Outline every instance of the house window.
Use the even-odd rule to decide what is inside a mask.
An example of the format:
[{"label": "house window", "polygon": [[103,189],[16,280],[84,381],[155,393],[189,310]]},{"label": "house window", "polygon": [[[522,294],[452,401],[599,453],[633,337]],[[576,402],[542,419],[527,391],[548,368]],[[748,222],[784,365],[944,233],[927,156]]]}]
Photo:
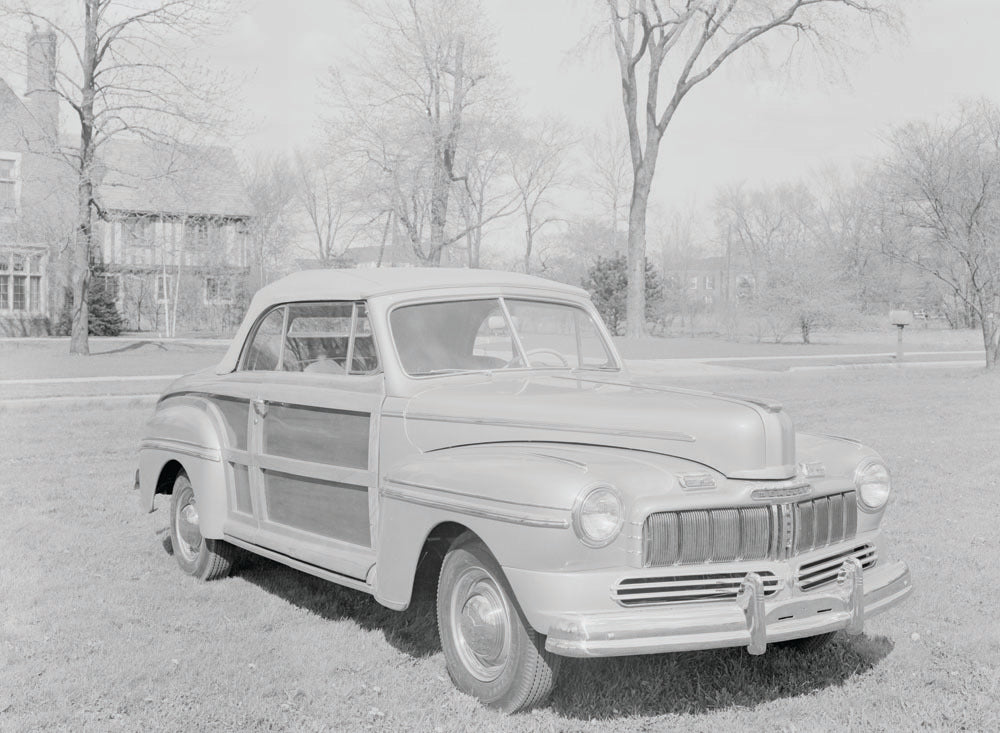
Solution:
[{"label": "house window", "polygon": [[44,258],[41,254],[8,250],[0,251],[0,311],[37,312],[44,312],[43,294]]},{"label": "house window", "polygon": [[232,288],[231,283],[228,279],[216,276],[209,276],[205,278],[204,304],[227,304],[232,302]]},{"label": "house window", "polygon": [[698,288],[699,279],[697,275],[693,275],[689,277],[688,286],[688,290],[697,290]]},{"label": "house window", "polygon": [[156,295],[157,301],[161,302],[169,300],[171,289],[171,275],[163,273],[159,273],[156,277]]},{"label": "house window", "polygon": [[715,290],[715,279],[714,275],[706,275],[704,278],[704,290]]},{"label": "house window", "polygon": [[14,276],[12,279],[13,283],[12,296],[12,309],[15,311],[24,311],[28,310],[26,287],[25,287],[27,278],[24,276]]},{"label": "house window", "polygon": [[20,185],[20,154],[14,153],[0,152],[0,219],[10,220],[15,217],[19,209]]},{"label": "house window", "polygon": [[122,221],[122,231],[125,246],[135,248],[149,248],[153,246],[153,223],[149,217],[143,216],[127,216]]},{"label": "house window", "polygon": [[202,218],[192,218],[185,221],[185,242],[187,247],[192,250],[202,250],[219,242],[221,230],[219,221]]},{"label": "house window", "polygon": [[32,311],[41,311],[43,310],[41,302],[41,276],[31,276],[29,279],[29,306]]}]

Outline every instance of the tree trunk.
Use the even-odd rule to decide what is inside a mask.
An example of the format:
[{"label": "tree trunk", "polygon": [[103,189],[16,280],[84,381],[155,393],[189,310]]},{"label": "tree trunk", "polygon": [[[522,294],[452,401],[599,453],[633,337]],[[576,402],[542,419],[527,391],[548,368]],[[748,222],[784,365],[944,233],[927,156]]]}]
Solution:
[{"label": "tree trunk", "polygon": [[997,323],[997,317],[992,314],[987,314],[987,317],[980,319],[981,327],[984,343],[986,362],[986,370],[992,370],[997,369],[1000,364],[1000,324]]},{"label": "tree trunk", "polygon": [[634,176],[634,182],[629,213],[629,225],[627,247],[627,274],[628,280],[626,306],[626,335],[631,338],[642,338],[646,336],[645,319],[645,264],[646,242],[646,217],[652,178],[651,166],[644,162]]},{"label": "tree trunk", "polygon": [[81,87],[81,103],[78,111],[81,125],[78,194],[77,233],[73,263],[73,302],[70,348],[70,353],[88,355],[89,351],[89,316],[87,304],[87,292],[90,275],[90,257],[92,242],[92,220],[93,186],[95,74],[97,59],[97,28],[99,9],[97,0],[86,0],[85,13],[83,76]]},{"label": "tree trunk", "polygon": [[428,254],[428,264],[439,266],[441,262],[445,239],[445,228],[447,221],[447,216],[450,182],[450,178],[445,170],[443,162],[438,162],[432,185],[431,204],[430,248]]},{"label": "tree trunk", "polygon": [[90,275],[90,252],[91,232],[90,209],[90,188],[89,181],[81,181],[79,193],[79,202],[77,232],[77,238],[73,255],[72,276],[72,288],[73,300],[71,326],[70,353],[74,354],[89,355],[89,318],[87,297]]},{"label": "tree trunk", "polygon": [[525,274],[530,274],[530,263],[533,245],[533,238],[530,226],[526,230],[525,234],[526,238],[526,245],[524,259],[524,270]]}]

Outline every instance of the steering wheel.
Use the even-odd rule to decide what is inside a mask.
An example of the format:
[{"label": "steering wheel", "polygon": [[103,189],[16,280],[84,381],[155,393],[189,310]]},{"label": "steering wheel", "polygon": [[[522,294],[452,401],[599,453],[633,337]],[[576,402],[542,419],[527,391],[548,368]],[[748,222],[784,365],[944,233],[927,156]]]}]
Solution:
[{"label": "steering wheel", "polygon": [[[529,363],[529,366],[536,366],[532,362],[531,357],[538,354],[544,354],[552,356],[559,360],[562,366],[566,367],[570,367],[570,364],[563,354],[553,349],[544,347],[542,348],[538,348],[527,351],[525,355]],[[544,364],[539,366],[545,366]]]}]

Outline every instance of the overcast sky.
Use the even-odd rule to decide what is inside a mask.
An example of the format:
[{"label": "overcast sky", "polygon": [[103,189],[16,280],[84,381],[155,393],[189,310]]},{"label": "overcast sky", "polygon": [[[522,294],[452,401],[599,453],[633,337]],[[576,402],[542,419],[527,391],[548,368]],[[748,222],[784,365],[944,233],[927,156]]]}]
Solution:
[{"label": "overcast sky", "polygon": [[[963,99],[986,96],[1000,102],[1000,0],[900,0],[907,12],[907,38],[887,38],[880,47],[855,55],[844,63],[850,84],[823,82],[810,73],[745,74],[738,65],[706,82],[689,96],[666,136],[653,197],[667,207],[706,202],[718,186],[729,182],[795,179],[832,164],[848,168],[878,152],[880,139],[891,127],[913,119],[949,113]],[[359,16],[342,0],[260,0],[247,15],[239,19],[217,49],[221,59],[247,78],[246,126],[253,131],[241,146],[246,150],[284,150],[309,142],[322,109],[319,79],[350,50]],[[602,126],[607,119],[619,120],[622,114],[614,57],[572,53],[589,25],[597,18],[592,0],[486,0],[485,5],[497,33],[498,61],[514,81],[526,114],[558,113],[584,128]]]}]

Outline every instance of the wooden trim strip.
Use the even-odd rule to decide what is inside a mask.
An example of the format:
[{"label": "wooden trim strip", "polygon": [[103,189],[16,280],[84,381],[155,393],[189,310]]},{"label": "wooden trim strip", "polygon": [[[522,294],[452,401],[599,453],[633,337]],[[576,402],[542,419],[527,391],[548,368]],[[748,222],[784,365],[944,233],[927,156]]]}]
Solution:
[{"label": "wooden trim strip", "polygon": [[369,470],[344,467],[328,464],[317,463],[267,454],[263,454],[256,457],[256,465],[261,469],[276,471],[291,475],[367,488],[374,485],[373,475]]}]

